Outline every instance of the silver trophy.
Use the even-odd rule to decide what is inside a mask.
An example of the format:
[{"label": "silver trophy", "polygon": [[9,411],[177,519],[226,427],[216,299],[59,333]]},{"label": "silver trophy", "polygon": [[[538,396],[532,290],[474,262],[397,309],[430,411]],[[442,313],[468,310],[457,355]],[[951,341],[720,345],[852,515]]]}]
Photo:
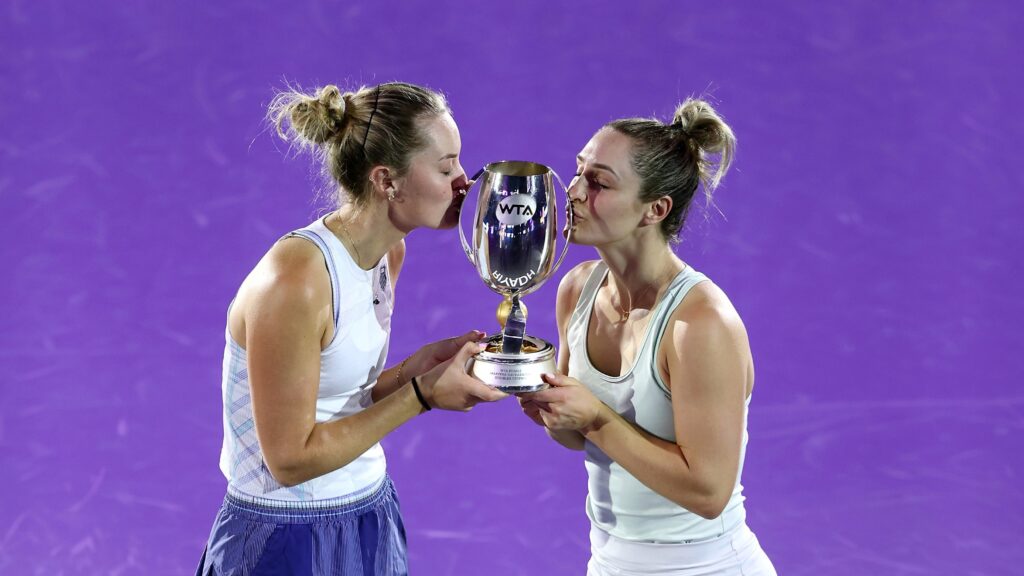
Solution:
[{"label": "silver trophy", "polygon": [[571,205],[564,185],[552,169],[540,164],[522,161],[505,161],[488,164],[473,179],[480,186],[472,232],[472,245],[467,239],[460,221],[459,231],[464,251],[485,284],[505,298],[496,311],[502,331],[486,340],[487,347],[470,361],[466,370],[486,384],[508,393],[524,393],[546,388],[540,375],[555,372],[555,348],[550,342],[525,334],[527,310],[520,299],[541,286],[561,264],[569,245],[568,236],[559,258],[555,260],[555,245],[558,234],[555,178],[561,185],[566,198],[567,230],[572,233],[573,219]]}]

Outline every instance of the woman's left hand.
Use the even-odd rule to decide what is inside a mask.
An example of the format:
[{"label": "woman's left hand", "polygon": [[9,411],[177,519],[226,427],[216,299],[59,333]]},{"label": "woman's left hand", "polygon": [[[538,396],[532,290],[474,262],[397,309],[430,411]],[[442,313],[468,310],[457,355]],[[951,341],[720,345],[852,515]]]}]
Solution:
[{"label": "woman's left hand", "polygon": [[441,340],[423,346],[408,358],[403,376],[406,379],[424,374],[439,365],[451,359],[467,342],[479,342],[485,338],[486,334],[477,330],[472,330],[462,335]]},{"label": "woman's left hand", "polygon": [[537,392],[521,395],[522,399],[540,405],[540,416],[545,426],[552,430],[573,430],[585,433],[601,423],[606,406],[576,379],[560,374],[544,374],[543,379],[551,387]]}]

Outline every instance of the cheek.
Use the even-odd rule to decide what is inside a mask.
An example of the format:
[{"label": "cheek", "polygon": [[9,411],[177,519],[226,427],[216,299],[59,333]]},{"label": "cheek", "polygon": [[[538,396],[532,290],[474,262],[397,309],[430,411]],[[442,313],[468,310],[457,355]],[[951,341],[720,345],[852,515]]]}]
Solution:
[{"label": "cheek", "polygon": [[616,211],[622,209],[617,204],[614,198],[607,194],[600,192],[592,192],[589,198],[589,203],[592,211],[601,218],[611,218],[615,216]]},{"label": "cheek", "polygon": [[416,198],[430,202],[434,202],[443,195],[443,184],[439,179],[427,174],[423,174],[410,181],[410,186],[415,192]]},{"label": "cheek", "polygon": [[438,176],[424,178],[422,182],[422,198],[432,207],[447,207],[451,199],[451,185],[447,176],[440,174]]},{"label": "cheek", "polygon": [[450,177],[442,174],[432,182],[432,188],[433,196],[439,200],[450,201],[452,197],[452,186]]},{"label": "cheek", "polygon": [[607,223],[616,222],[620,220],[627,221],[635,211],[635,206],[612,194],[597,194],[590,200],[590,210],[594,218],[599,219]]}]

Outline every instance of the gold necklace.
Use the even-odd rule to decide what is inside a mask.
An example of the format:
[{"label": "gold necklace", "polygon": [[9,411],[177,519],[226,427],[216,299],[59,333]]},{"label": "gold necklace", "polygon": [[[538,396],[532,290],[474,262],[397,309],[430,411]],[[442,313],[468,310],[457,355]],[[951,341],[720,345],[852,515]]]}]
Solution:
[{"label": "gold necklace", "polygon": [[[626,308],[624,309],[613,303],[613,307],[620,316],[618,323],[622,323],[628,320],[630,314],[632,309],[632,298],[628,288],[625,291],[629,302]],[[638,294],[638,300],[644,295],[645,295],[652,285],[648,285]],[[688,267],[684,262],[684,266],[677,272],[673,276],[677,275]],[[661,286],[661,279],[659,278],[653,285]],[[657,304],[658,299],[657,297],[651,307],[652,310]],[[621,291],[620,293],[619,305],[621,303]]]},{"label": "gold necklace", "polygon": [[341,215],[339,210],[336,214],[343,233],[345,237],[348,242],[352,247],[355,252],[356,261],[357,267],[361,267],[361,257],[357,246],[353,240]]},{"label": "gold necklace", "polygon": [[[628,320],[632,309],[632,301],[631,294],[627,288],[625,291],[628,301],[627,307],[623,308],[613,303],[613,306],[619,315],[618,323],[622,323]],[[646,286],[638,295],[638,299],[647,292],[650,286]],[[621,306],[622,299],[620,290],[619,295],[619,303]]]}]

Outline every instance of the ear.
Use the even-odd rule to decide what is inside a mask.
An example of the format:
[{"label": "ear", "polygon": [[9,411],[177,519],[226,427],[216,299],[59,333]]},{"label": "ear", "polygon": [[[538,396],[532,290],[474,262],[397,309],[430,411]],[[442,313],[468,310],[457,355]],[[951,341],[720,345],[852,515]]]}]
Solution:
[{"label": "ear", "polygon": [[397,191],[398,185],[394,176],[394,171],[387,167],[381,165],[371,169],[369,177],[371,184],[371,192],[376,196],[381,196],[387,199],[392,199]]},{"label": "ear", "polygon": [[648,225],[657,224],[664,220],[670,213],[673,205],[671,196],[663,196],[648,204],[641,221],[641,225]]}]

